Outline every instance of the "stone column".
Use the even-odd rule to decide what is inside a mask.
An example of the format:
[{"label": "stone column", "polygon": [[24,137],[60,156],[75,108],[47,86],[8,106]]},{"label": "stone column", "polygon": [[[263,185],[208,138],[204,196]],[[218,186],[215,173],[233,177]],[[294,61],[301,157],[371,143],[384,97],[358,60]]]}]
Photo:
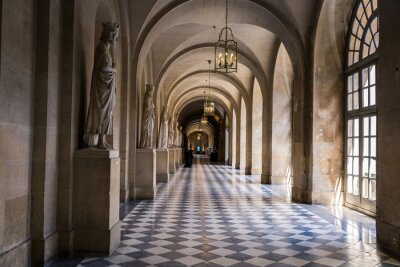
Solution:
[{"label": "stone column", "polygon": [[174,160],[175,164],[177,170],[180,166],[179,161],[179,148],[175,148],[174,150],[174,154],[175,162]]},{"label": "stone column", "polygon": [[74,241],[73,240],[74,253],[79,254],[111,255],[120,242],[119,200],[120,178],[120,165],[119,152],[115,150],[83,149],[75,151],[74,164],[74,184],[73,219]]},{"label": "stone column", "polygon": [[241,111],[239,107],[238,114],[236,117],[236,145],[236,156],[235,169],[240,169],[240,160],[241,146],[240,142],[241,136]]},{"label": "stone column", "polygon": [[135,191],[135,199],[153,199],[156,194],[156,154],[155,149],[136,149],[136,168]]},{"label": "stone column", "polygon": [[252,138],[253,134],[252,129],[253,131],[252,124],[252,107],[253,103],[250,103],[246,113],[246,151],[245,170],[245,174],[248,175],[252,174]]},{"label": "stone column", "polygon": [[179,148],[179,163],[181,167],[183,163],[183,148]]},{"label": "stone column", "polygon": [[176,173],[175,158],[175,153],[173,148],[171,148],[169,149],[168,150],[169,157],[168,155],[169,163],[169,174],[174,174]]},{"label": "stone column", "polygon": [[[230,127],[228,129],[228,140],[226,148],[228,151],[228,159],[226,164],[229,166],[232,166],[232,140],[233,136],[232,131],[232,121],[230,121]],[[232,116],[231,117],[232,119]]]},{"label": "stone column", "polygon": [[167,149],[157,149],[156,152],[156,182],[159,183],[168,183],[169,181],[169,154]]}]

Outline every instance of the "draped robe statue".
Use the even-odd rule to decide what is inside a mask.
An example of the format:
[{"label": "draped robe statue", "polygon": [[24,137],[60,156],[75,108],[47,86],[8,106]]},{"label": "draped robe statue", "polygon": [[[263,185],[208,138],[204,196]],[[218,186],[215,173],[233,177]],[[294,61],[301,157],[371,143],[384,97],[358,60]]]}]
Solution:
[{"label": "draped robe statue", "polygon": [[102,23],[103,29],[100,41],[95,50],[94,62],[91,83],[89,107],[86,120],[84,134],[84,142],[87,147],[97,147],[101,149],[112,149],[112,146],[106,142],[106,135],[112,135],[113,125],[113,111],[115,104],[115,76],[116,72],[113,52],[111,54],[110,47],[114,50],[119,30],[119,25],[114,23]]},{"label": "draped robe statue", "polygon": [[176,126],[174,134],[174,143],[175,147],[179,147],[180,146],[179,141],[179,122],[176,122]]},{"label": "draped robe statue", "polygon": [[139,149],[140,148],[144,149],[153,148],[152,144],[154,124],[155,118],[155,113],[154,111],[155,109],[153,101],[154,86],[152,85],[147,84],[146,86],[146,90],[144,98],[142,118],[141,137]]},{"label": "draped robe statue", "polygon": [[158,148],[164,149],[168,148],[168,130],[169,132],[168,125],[168,110],[167,106],[164,106],[163,109],[161,117],[161,121],[160,126],[158,140]]},{"label": "draped robe statue", "polygon": [[179,141],[178,145],[179,147],[183,147],[182,144],[183,139],[182,126],[180,126],[179,129]]},{"label": "draped robe statue", "polygon": [[169,121],[169,125],[168,142],[168,146],[169,148],[173,148],[174,144],[174,131],[172,119],[172,115]]}]

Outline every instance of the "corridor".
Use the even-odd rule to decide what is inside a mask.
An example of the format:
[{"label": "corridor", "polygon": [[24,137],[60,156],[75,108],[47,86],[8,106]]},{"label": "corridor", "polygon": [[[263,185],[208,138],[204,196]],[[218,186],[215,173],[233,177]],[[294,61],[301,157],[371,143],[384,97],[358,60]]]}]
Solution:
[{"label": "corridor", "polygon": [[[236,266],[240,267],[255,266],[400,266],[400,264],[383,253],[376,250],[374,233],[363,230],[359,236],[355,227],[358,216],[368,225],[372,220],[365,216],[350,212],[341,223],[334,223],[337,219],[325,208],[290,203],[284,195],[270,189],[275,186],[260,185],[260,181],[254,176],[241,175],[235,170],[223,165],[210,165],[207,159],[195,158],[193,168],[181,168],[177,174],[172,176],[170,182],[159,186],[157,196],[154,200],[142,201],[124,218],[122,225],[122,238],[120,246],[110,258],[86,258],[79,263],[78,267],[129,266]],[[366,239],[370,244],[362,242],[360,238]],[[351,224],[349,215],[355,218]]]}]

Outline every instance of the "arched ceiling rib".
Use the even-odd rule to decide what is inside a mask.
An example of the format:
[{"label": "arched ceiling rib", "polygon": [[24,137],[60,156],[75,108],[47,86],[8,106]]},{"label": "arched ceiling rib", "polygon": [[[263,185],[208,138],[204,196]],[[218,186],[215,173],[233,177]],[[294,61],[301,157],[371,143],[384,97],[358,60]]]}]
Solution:
[{"label": "arched ceiling rib", "polygon": [[[151,64],[154,82],[157,90],[163,92],[155,94],[163,97],[162,101],[173,107],[175,113],[180,113],[185,104],[202,99],[202,91],[208,87],[208,64],[205,60],[214,58],[214,44],[221,28],[224,24],[225,1],[217,0],[163,0],[156,3],[147,17],[138,37],[133,57],[133,69],[135,73],[136,85],[142,84],[140,73]],[[305,41],[313,20],[313,15],[318,0],[229,0],[229,25],[233,30],[239,47],[238,64],[238,72],[234,74],[212,74],[211,81],[211,86],[215,92],[216,101],[229,114],[238,110],[238,103],[243,99],[248,107],[250,103],[252,87],[255,77],[259,83],[263,92],[272,84],[270,79],[273,75],[272,64],[275,60],[280,42],[285,46],[298,73],[302,73],[301,66],[305,65]],[[147,83],[152,81],[143,81]]]}]

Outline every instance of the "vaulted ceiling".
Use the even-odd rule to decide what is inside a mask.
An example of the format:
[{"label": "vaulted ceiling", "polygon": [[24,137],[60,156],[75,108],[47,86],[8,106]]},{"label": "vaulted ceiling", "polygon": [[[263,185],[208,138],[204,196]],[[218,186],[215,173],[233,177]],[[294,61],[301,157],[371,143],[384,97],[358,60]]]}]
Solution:
[{"label": "vaulted ceiling", "polygon": [[[191,111],[203,108],[197,102],[203,98],[204,91],[208,86],[208,60],[214,58],[214,44],[217,40],[219,33],[225,22],[225,0],[173,0],[143,1],[131,1],[130,6],[132,13],[139,16],[132,21],[132,31],[138,31],[138,38],[135,47],[135,54],[137,85],[142,83],[143,72],[151,68],[152,81],[156,87],[157,102],[161,105],[167,104],[170,108],[170,112],[182,119],[178,113],[185,109],[186,105],[192,105]],[[292,60],[293,65],[304,56],[309,36],[313,30],[313,25],[318,8],[319,0],[228,0],[229,11],[228,22],[234,33],[238,46],[238,72],[231,74],[211,73],[211,92],[217,103],[218,108],[228,114],[238,111],[243,99],[246,109],[251,102],[255,78],[260,85],[262,93],[271,88],[275,62],[280,45],[283,44]],[[137,25],[141,18],[142,27],[139,29]],[[197,115],[192,118],[198,120]],[[189,125],[190,121],[185,122]]]}]

